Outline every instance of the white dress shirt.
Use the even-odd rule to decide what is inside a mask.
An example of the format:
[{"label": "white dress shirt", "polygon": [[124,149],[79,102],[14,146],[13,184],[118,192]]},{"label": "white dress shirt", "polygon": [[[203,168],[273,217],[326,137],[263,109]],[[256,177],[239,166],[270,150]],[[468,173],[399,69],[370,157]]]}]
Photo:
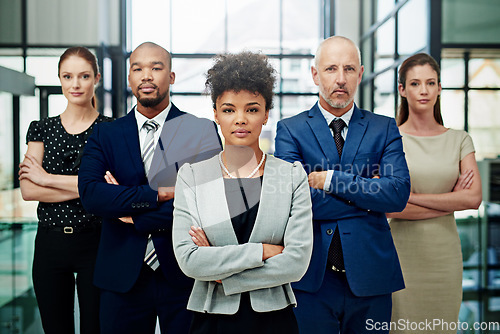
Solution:
[{"label": "white dress shirt", "polygon": [[[144,123],[150,119],[145,116],[137,111],[137,106],[135,106],[134,109],[136,119],[138,128],[140,147],[142,153],[144,144],[145,146],[145,141],[147,134],[147,130],[143,127]],[[163,126],[171,108],[171,102],[169,102],[168,106],[151,120],[156,121],[159,125],[159,127],[154,134],[155,144],[157,143],[162,131]]]}]

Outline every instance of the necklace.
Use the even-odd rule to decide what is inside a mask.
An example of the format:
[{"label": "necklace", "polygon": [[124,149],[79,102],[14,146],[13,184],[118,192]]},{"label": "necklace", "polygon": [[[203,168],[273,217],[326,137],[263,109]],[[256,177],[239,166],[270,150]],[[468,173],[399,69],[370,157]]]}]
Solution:
[{"label": "necklace", "polygon": [[[219,161],[220,165],[224,171],[229,177],[230,178],[235,179],[238,177],[233,176],[228,170],[223,162],[222,157],[223,152],[222,150],[219,154]],[[266,157],[266,154],[263,153],[262,157],[258,165],[246,178],[252,178],[258,171],[264,162]]]}]

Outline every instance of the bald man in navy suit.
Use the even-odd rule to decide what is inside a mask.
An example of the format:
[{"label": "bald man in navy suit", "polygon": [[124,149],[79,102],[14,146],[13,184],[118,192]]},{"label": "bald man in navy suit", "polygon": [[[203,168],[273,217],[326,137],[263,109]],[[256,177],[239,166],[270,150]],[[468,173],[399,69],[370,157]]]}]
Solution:
[{"label": "bald man in navy suit", "polygon": [[299,304],[295,311],[301,334],[359,333],[370,333],[374,322],[391,322],[391,293],[404,288],[402,273],[385,212],[402,211],[406,205],[410,192],[410,179],[399,132],[394,119],[378,115],[358,108],[354,103],[354,97],[363,73],[359,50],[353,42],[345,37],[335,36],[323,41],[316,52],[315,64],[311,69],[314,82],[319,88],[319,101],[310,109],[278,123],[275,146],[275,156],[290,162],[301,161],[308,175],[313,205],[314,244],[311,262],[306,275],[293,286]]},{"label": "bald man in navy suit", "polygon": [[188,333],[192,315],[185,309],[193,282],[180,271],[173,253],[172,238],[173,203],[176,174],[183,163],[201,161],[216,154],[222,149],[214,122],[184,113],[169,101],[169,86],[175,82],[175,73],[171,71],[171,56],[165,49],[153,43],[146,42],[135,49],[130,58],[129,84],[137,100],[137,105],[125,116],[101,127],[96,127],[85,148],[79,175],[79,190],[83,205],[87,211],[103,217],[102,232],[93,282],[101,289],[101,332],[121,334],[154,333],[157,319],[162,333]]}]

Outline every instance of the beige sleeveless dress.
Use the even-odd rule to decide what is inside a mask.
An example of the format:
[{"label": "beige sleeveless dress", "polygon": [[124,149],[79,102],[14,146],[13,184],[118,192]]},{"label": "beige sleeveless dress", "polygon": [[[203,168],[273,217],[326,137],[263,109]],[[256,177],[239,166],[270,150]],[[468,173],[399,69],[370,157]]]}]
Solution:
[{"label": "beige sleeveless dress", "polygon": [[[452,214],[442,217],[413,221],[392,218],[390,225],[403,272],[406,288],[393,294],[392,333],[456,333],[456,329],[447,331],[440,327],[436,327],[434,332],[427,327],[420,331],[409,327],[414,323],[431,323],[437,319],[442,322],[457,323],[462,297],[462,257],[460,241],[454,216]],[[427,137],[415,136],[402,133],[404,149],[411,177],[411,191],[415,193],[442,193],[451,192],[459,176],[459,162],[468,154],[475,151],[471,138],[465,131],[449,129],[441,135]]]}]

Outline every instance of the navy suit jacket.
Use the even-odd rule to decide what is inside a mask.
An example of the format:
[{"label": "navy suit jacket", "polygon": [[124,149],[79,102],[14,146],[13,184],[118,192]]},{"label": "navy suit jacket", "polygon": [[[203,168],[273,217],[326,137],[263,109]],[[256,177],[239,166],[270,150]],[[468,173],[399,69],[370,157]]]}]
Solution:
[{"label": "navy suit jacket", "polygon": [[[290,162],[301,161],[307,173],[314,171],[334,170],[329,191],[318,190],[311,188],[314,230],[314,245],[312,257],[308,271],[301,281],[292,286],[297,289],[315,293],[321,286],[325,272],[328,252],[334,230],[338,226],[340,234],[348,283],[355,296],[370,296],[390,293],[405,288],[399,261],[385,213],[402,211],[405,207],[410,194],[410,178],[403,150],[401,137],[394,119],[372,113],[355,107],[349,126],[341,158],[339,158],[333,136],[317,104],[313,108],[290,118],[278,122],[275,144],[275,156]],[[380,175],[380,179],[374,179],[373,175]]]},{"label": "navy suit jacket", "polygon": [[[157,203],[157,191],[149,186],[141,156],[138,129],[134,111],[125,116],[110,123],[97,125],[85,147],[78,178],[78,188],[84,208],[91,213],[103,217],[102,231],[94,275],[94,283],[97,287],[121,293],[129,291],[136,281],[141,270],[146,249],[148,234],[152,235],[161,270],[167,279],[173,281],[180,288],[190,291],[193,282],[180,271],[174,256],[172,242],[173,200]],[[195,143],[202,148],[204,143],[213,142],[204,137],[208,134],[218,137],[214,123],[206,119],[200,119],[180,111],[173,103],[160,136],[163,138],[167,122],[175,120],[178,127],[178,133],[185,134],[171,139],[167,146],[173,148],[184,143],[188,137],[190,143]],[[110,171],[120,185],[107,184],[104,177],[106,171]],[[190,159],[184,157],[182,161],[171,161],[173,165],[180,168],[184,162],[198,161],[197,157]],[[131,215],[135,224],[122,223],[118,218]],[[198,126],[194,126],[194,122],[201,122],[208,131],[201,133]],[[220,138],[219,147],[211,152],[212,156],[220,151]],[[159,184],[159,186],[172,186],[173,184]],[[182,117],[186,121],[176,122]],[[155,155],[160,148],[157,144]],[[176,174],[177,169],[173,169],[172,173]],[[195,132],[190,130],[196,128]]]}]

